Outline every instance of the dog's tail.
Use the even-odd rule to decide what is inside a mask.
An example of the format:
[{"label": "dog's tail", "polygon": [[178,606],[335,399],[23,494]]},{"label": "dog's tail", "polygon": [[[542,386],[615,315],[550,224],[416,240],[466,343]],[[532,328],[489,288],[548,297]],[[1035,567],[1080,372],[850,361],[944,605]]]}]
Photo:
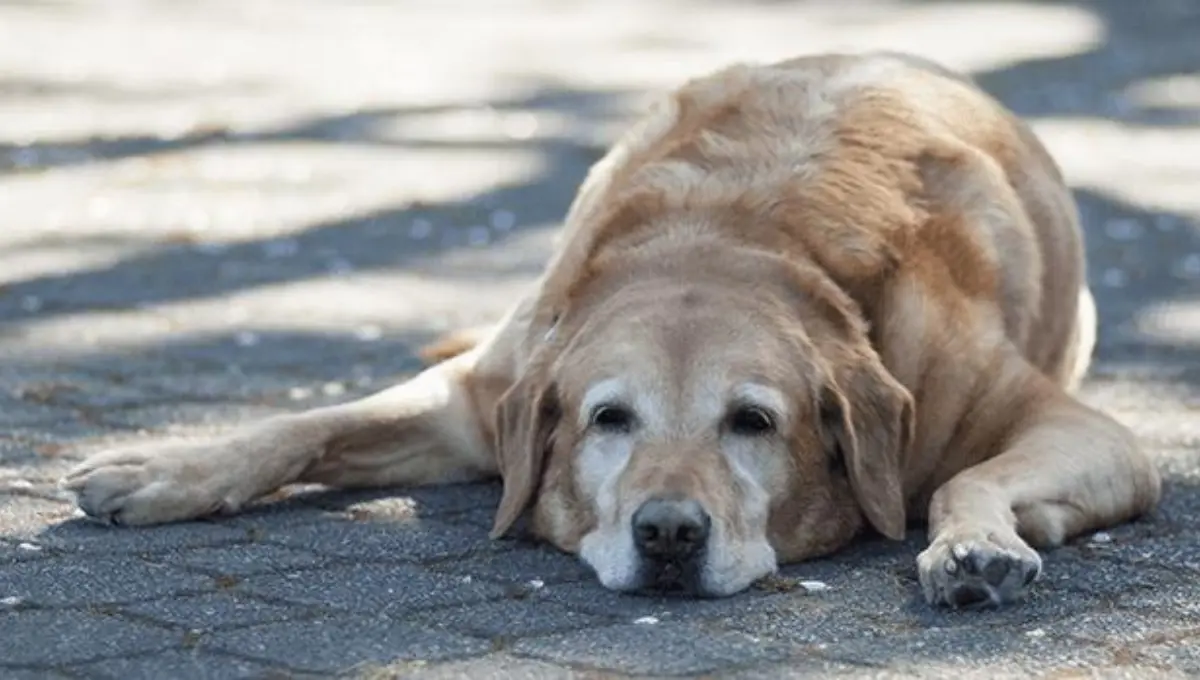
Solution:
[{"label": "dog's tail", "polygon": [[485,340],[494,330],[493,326],[487,325],[477,327],[452,331],[441,336],[420,348],[417,354],[425,364],[429,366],[443,362],[470,351]]}]

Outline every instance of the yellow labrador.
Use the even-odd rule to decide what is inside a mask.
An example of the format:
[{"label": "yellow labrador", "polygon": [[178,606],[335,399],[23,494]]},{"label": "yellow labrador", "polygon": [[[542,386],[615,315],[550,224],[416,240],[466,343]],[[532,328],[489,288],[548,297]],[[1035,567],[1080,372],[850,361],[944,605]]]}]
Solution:
[{"label": "yellow labrador", "polygon": [[501,475],[504,487],[492,534],[499,537],[530,507],[534,533],[590,564],[605,587],[622,591],[673,589],[705,596],[732,595],[783,564],[834,552],[867,527],[898,540],[910,520],[927,519],[931,543],[917,561],[927,601],[955,606],[1013,601],[1041,571],[1037,548],[1145,513],[1160,499],[1159,475],[1127,429],[1069,395],[1090,361],[1096,325],[1075,209],[1057,167],[1028,128],[969,81],[929,62],[901,54],[808,56],[774,65],[738,65],[685,84],[639,122],[591,171],[567,217],[563,242],[532,294],[478,341],[454,337],[433,353],[443,359],[410,381],[359,401],[269,419],[213,440],[104,452],[86,461],[64,480],[86,513],[118,524],[144,525],[230,512],[288,482],[317,482],[339,487],[428,484]]}]

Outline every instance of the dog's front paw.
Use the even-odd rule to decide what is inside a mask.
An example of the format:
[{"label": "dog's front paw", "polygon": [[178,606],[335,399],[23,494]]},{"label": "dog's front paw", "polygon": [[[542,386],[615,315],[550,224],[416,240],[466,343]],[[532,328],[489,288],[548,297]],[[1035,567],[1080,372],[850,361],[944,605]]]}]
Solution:
[{"label": "dog's front paw", "polygon": [[933,605],[948,605],[952,607],[997,606],[1018,600],[1041,572],[1041,557],[1013,532],[1007,530],[992,532],[984,530],[942,532],[918,557],[918,573],[926,600]]},{"label": "dog's front paw", "polygon": [[75,493],[79,508],[90,517],[115,525],[149,525],[196,518],[224,509],[238,484],[237,470],[222,462],[225,457],[211,445],[166,444],[159,447],[108,451],[92,456],[68,473],[60,482],[60,487]]}]

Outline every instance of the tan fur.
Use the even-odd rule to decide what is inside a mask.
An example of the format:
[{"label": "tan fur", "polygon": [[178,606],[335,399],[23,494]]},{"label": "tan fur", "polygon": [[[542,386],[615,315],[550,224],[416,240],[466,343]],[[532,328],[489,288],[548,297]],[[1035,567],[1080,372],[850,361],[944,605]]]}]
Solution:
[{"label": "tan fur", "polygon": [[[1034,547],[1051,547],[1081,532],[1129,519],[1154,507],[1160,495],[1158,474],[1126,429],[1068,395],[1084,374],[1094,342],[1095,322],[1075,210],[1058,169],[1029,129],[964,78],[913,56],[881,54],[809,56],[770,66],[735,66],[684,85],[636,125],[590,173],[568,215],[563,242],[534,291],[493,329],[449,338],[426,352],[435,365],[411,381],[363,401],[272,419],[214,442],[180,444],[153,452],[108,452],[88,460],[67,479],[88,513],[136,525],[228,511],[291,481],[318,481],[337,486],[430,483],[500,474],[505,484],[494,533],[499,536],[531,505],[535,533],[585,559],[625,550],[622,531],[634,506],[653,495],[674,494],[698,499],[714,519],[707,589],[713,595],[737,591],[764,568],[837,550],[865,526],[899,539],[909,519],[928,519],[931,545],[918,559],[922,586],[932,603],[1014,600],[1041,568]],[[763,439],[740,438],[722,430],[733,394],[745,388],[781,396],[778,431]],[[597,435],[578,411],[587,391],[607,379],[638,414],[637,431],[627,436]],[[617,562],[596,570],[609,587],[629,588],[628,566]]]}]

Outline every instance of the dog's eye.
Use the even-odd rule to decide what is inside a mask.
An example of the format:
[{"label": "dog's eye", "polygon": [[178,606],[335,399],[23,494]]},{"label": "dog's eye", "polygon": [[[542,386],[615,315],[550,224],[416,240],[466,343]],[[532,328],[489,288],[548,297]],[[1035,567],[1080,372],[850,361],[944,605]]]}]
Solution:
[{"label": "dog's eye", "polygon": [[632,429],[635,422],[635,416],[629,408],[618,404],[602,404],[593,409],[590,416],[590,425],[601,430],[612,432],[628,432]]},{"label": "dog's eye", "polygon": [[775,424],[773,418],[768,412],[761,408],[753,406],[739,406],[729,416],[728,425],[730,432],[736,435],[745,436],[762,436],[775,430]]}]

